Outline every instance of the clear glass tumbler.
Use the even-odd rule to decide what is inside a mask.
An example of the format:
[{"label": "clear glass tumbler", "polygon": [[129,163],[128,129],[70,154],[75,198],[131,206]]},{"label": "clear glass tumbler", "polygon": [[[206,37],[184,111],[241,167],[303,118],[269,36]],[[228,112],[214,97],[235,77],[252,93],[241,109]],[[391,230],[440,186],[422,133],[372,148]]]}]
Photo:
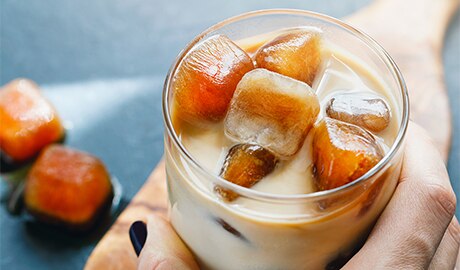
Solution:
[{"label": "clear glass tumbler", "polygon": [[[243,14],[218,23],[197,36],[179,55],[173,64],[165,81],[163,97],[163,110],[166,129],[165,140],[166,169],[170,207],[170,218],[174,228],[193,253],[203,269],[338,269],[361,247],[372,227],[394,192],[400,173],[405,132],[408,123],[409,105],[407,91],[401,74],[390,56],[369,36],[334,18],[312,12],[296,10],[266,10]],[[171,84],[177,68],[184,56],[201,40],[216,34],[223,34],[234,40],[241,40],[282,29],[303,26],[313,26],[320,29],[328,40],[339,43],[378,74],[379,79],[387,85],[398,109],[392,113],[398,120],[398,130],[392,145],[383,159],[371,170],[355,181],[339,188],[309,194],[281,195],[269,194],[245,188],[231,183],[206,170],[190,155],[173,128],[171,116],[171,107],[173,95]],[[226,188],[251,201],[251,204],[240,205],[222,201],[213,191],[215,184]]]}]

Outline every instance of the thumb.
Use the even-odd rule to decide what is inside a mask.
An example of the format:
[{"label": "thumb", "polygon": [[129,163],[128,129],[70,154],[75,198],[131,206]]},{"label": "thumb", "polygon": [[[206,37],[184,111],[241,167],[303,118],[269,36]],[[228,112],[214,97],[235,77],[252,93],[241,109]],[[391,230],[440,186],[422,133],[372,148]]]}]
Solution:
[{"label": "thumb", "polygon": [[147,224],[147,237],[146,242],[140,254],[138,268],[140,270],[184,270],[199,269],[191,253],[190,252],[171,226],[168,221],[158,216],[149,216]]}]

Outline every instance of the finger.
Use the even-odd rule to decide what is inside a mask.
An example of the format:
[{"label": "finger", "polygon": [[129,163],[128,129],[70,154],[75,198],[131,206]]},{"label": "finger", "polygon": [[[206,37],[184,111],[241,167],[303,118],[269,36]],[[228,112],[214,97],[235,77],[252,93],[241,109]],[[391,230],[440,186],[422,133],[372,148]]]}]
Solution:
[{"label": "finger", "polygon": [[138,270],[180,270],[199,269],[192,255],[167,221],[160,217],[156,216],[152,216],[148,218],[147,227],[147,239],[139,258]]},{"label": "finger", "polygon": [[460,237],[460,229],[459,224],[456,218],[454,217],[447,230],[433,258],[430,265],[429,270],[441,270],[454,269],[457,259],[459,251]]},{"label": "finger", "polygon": [[399,183],[392,198],[382,214],[363,248],[358,253],[347,265],[359,269],[427,269],[446,230],[454,215],[456,199],[451,187],[448,175],[441,157],[423,130],[412,123],[407,133],[405,154]]},{"label": "finger", "polygon": [[455,267],[456,270],[459,269],[460,269],[460,251],[457,257],[456,269]]}]

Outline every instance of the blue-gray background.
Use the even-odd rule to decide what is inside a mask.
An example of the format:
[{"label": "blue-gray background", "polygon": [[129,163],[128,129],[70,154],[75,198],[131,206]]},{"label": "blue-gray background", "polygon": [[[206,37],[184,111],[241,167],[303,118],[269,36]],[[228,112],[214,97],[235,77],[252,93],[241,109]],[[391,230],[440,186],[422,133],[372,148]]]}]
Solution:
[{"label": "blue-gray background", "polygon": [[[339,17],[345,16],[368,4],[371,0],[321,1],[308,0],[296,1],[232,0],[204,1],[170,0],[166,1],[126,0],[46,0],[34,1],[0,0],[0,85],[18,77],[27,77],[39,83],[47,96],[55,104],[69,131],[67,143],[72,146],[89,151],[103,159],[112,173],[118,177],[124,188],[124,200],[128,201],[140,187],[162,155],[163,150],[160,100],[163,80],[170,65],[177,54],[195,35],[218,21],[243,12],[266,8],[290,8],[307,9]],[[96,232],[92,237],[77,239],[60,234],[52,234],[20,218],[7,215],[4,205],[0,206],[0,269],[78,269],[82,267],[101,234]],[[444,59],[447,83],[454,120],[454,138],[449,164],[449,172],[458,195],[460,190],[460,19],[457,13],[446,36]]]}]

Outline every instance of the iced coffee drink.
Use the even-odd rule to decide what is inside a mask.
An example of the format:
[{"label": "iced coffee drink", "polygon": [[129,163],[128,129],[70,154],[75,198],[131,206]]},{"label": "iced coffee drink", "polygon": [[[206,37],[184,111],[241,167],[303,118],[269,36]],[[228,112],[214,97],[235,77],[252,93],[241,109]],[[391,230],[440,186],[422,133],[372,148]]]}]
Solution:
[{"label": "iced coffee drink", "polygon": [[392,195],[399,177],[403,139],[408,119],[408,103],[406,90],[401,76],[393,62],[380,46],[363,34],[339,21],[322,15],[301,11],[263,11],[241,15],[220,23],[201,34],[181,53],[166,80],[163,104],[166,124],[165,151],[171,222],[177,232],[192,252],[203,269],[339,269],[361,247],[373,225]]}]

